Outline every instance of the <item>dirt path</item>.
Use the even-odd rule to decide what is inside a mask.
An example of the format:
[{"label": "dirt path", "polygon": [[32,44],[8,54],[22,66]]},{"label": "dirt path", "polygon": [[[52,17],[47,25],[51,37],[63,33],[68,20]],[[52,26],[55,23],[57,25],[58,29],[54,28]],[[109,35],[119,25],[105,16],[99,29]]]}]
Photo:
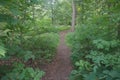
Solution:
[{"label": "dirt path", "polygon": [[51,64],[50,62],[49,66],[48,64],[46,69],[45,72],[46,70],[46,75],[44,76],[42,80],[68,80],[69,75],[72,69],[72,66],[70,60],[70,49],[66,46],[65,41],[65,36],[68,31],[62,31],[64,32],[60,32],[60,44],[57,49],[57,54],[55,58]]}]

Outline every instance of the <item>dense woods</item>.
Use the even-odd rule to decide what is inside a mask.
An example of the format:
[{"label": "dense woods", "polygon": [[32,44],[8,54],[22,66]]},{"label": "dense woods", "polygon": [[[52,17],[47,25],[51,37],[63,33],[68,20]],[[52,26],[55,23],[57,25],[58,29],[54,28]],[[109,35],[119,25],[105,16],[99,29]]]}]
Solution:
[{"label": "dense woods", "polygon": [[72,51],[71,59],[75,68],[71,73],[70,80],[119,80],[120,78],[119,76],[120,74],[120,36],[119,32],[120,28],[120,1],[118,0],[77,0],[79,1],[75,1],[77,12],[77,20],[75,30],[74,32],[68,34],[67,38],[68,44],[71,47]]},{"label": "dense woods", "polygon": [[67,45],[71,50],[71,61],[74,69],[70,72],[69,80],[120,80],[120,0],[0,0],[0,80],[41,80],[45,73],[39,66],[52,62],[55,57],[57,48],[60,39],[59,34],[60,31],[67,30],[71,28],[71,32],[68,33],[65,40]]}]

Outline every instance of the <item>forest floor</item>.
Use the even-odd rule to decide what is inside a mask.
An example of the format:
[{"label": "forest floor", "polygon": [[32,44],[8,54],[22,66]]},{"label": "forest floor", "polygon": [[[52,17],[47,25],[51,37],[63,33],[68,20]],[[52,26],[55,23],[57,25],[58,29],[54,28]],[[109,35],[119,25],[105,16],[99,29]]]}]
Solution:
[{"label": "forest floor", "polygon": [[65,35],[70,31],[68,30],[66,31],[64,31],[60,32],[60,43],[57,49],[57,53],[53,61],[49,64],[45,66],[44,65],[44,70],[46,73],[42,80],[68,80],[69,75],[72,69],[72,65],[70,61],[70,49],[66,46],[65,39]]}]

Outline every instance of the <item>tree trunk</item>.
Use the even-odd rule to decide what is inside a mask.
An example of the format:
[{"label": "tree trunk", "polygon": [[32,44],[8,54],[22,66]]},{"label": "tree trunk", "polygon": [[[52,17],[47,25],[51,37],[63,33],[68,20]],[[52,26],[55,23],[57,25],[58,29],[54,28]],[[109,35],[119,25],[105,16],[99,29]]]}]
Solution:
[{"label": "tree trunk", "polygon": [[54,9],[53,6],[54,8],[53,3],[54,3],[53,0],[51,0],[51,16],[52,26],[54,23]]},{"label": "tree trunk", "polygon": [[76,18],[76,8],[74,0],[72,0],[72,11],[73,9],[72,14],[72,27],[71,31],[73,32],[75,28]]}]

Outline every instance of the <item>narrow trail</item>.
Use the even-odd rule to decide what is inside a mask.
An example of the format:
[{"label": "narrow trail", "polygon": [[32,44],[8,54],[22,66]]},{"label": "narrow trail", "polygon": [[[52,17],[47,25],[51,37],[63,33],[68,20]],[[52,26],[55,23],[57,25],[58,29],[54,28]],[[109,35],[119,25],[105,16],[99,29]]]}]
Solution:
[{"label": "narrow trail", "polygon": [[65,41],[65,37],[66,33],[70,32],[68,31],[64,31],[60,32],[60,44],[57,49],[57,54],[55,58],[52,62],[53,63],[48,64],[45,71],[46,71],[46,75],[44,76],[42,80],[68,80],[69,75],[72,69],[72,66],[70,60],[70,49],[66,46]]}]

